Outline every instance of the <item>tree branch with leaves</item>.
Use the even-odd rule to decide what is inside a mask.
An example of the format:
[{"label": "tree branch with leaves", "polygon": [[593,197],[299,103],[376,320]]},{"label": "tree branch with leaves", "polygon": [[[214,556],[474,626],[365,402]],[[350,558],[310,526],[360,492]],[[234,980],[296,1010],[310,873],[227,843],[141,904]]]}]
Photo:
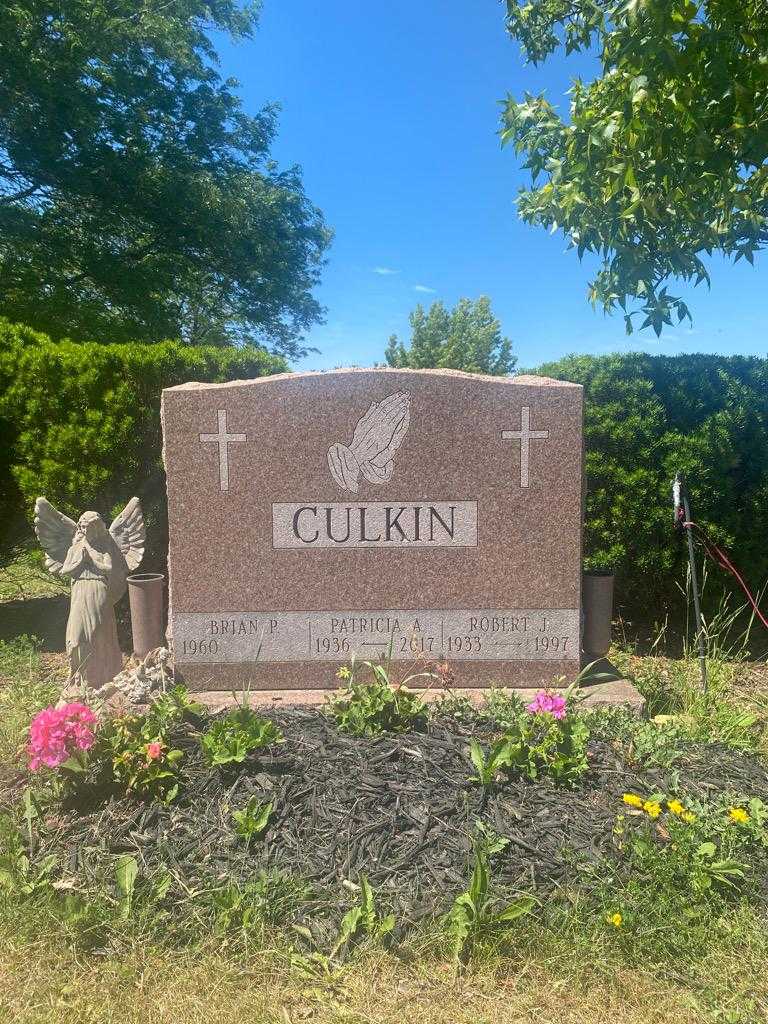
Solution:
[{"label": "tree branch with leaves", "polygon": [[331,236],[320,213],[306,197],[298,168],[279,169],[269,155],[276,128],[276,107],[268,105],[253,115],[244,112],[234,81],[220,78],[213,30],[247,41],[256,30],[259,4],[225,0],[13,0],[0,6],[0,314],[61,338],[77,340],[156,342],[167,338],[204,339],[208,345],[247,341],[293,358],[306,353],[301,337],[323,314],[313,295]]},{"label": "tree branch with leaves", "polygon": [[711,282],[704,258],[716,252],[751,263],[768,238],[768,4],[765,0],[572,0],[507,0],[507,30],[534,64],[558,51],[597,50],[601,73],[593,82],[573,81],[567,122],[542,95],[505,99],[501,138],[521,155],[533,181],[519,195],[519,214],[530,224],[561,230],[579,254],[596,253],[603,263],[588,291],[591,302],[609,311],[622,308],[628,334],[636,317],[659,336],[664,326],[691,316],[685,301],[668,292],[671,281]]}]

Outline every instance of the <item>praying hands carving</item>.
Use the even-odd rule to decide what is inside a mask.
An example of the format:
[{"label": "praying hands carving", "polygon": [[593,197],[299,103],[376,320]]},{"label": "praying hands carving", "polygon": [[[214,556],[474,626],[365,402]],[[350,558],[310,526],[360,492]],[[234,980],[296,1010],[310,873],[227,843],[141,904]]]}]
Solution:
[{"label": "praying hands carving", "polygon": [[365,415],[359,420],[349,447],[339,443],[332,444],[327,454],[330,471],[336,483],[343,489],[357,493],[360,473],[372,484],[384,484],[391,478],[394,468],[394,456],[402,444],[410,423],[410,394],[406,392],[396,392],[377,403],[372,403]]}]

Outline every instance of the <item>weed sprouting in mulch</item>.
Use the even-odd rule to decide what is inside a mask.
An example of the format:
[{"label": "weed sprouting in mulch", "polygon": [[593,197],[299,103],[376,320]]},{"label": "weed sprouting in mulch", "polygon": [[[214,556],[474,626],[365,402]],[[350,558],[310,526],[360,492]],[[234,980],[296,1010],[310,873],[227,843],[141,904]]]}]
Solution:
[{"label": "weed sprouting in mulch", "polygon": [[[768,773],[759,759],[717,744],[679,744],[673,756],[634,758],[631,746],[607,737],[591,738],[587,750],[589,769],[577,784],[568,788],[515,774],[485,786],[472,780],[470,737],[488,748],[499,731],[494,720],[436,713],[425,731],[367,737],[346,737],[324,713],[308,708],[281,708],[268,713],[284,742],[212,769],[200,742],[200,722],[174,722],[168,734],[169,745],[184,752],[178,771],[179,795],[170,804],[93,791],[90,801],[52,807],[35,832],[35,859],[54,855],[68,878],[88,880],[107,877],[119,855],[132,855],[146,878],[166,874],[171,895],[206,892],[226,884],[244,890],[274,877],[301,880],[303,899],[297,902],[294,918],[310,924],[314,935],[327,937],[350,902],[344,884],[365,878],[397,919],[399,930],[449,910],[457,893],[467,887],[478,824],[505,840],[490,860],[498,891],[524,891],[542,898],[575,882],[586,888],[616,851],[613,832],[623,793],[682,793],[700,802],[726,792],[747,793],[768,802]],[[753,867],[758,889],[768,893],[768,861],[758,858]],[[243,829],[248,814],[257,817],[252,829]]]}]

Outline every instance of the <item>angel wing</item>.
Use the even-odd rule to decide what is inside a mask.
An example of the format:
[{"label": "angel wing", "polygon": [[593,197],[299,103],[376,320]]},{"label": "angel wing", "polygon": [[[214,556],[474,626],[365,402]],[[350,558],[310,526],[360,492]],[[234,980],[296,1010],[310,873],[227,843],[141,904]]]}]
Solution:
[{"label": "angel wing", "polygon": [[73,539],[77,527],[74,521],[59,511],[43,497],[38,497],[35,504],[34,528],[39,542],[45,552],[45,566],[51,573],[60,573]]},{"label": "angel wing", "polygon": [[109,531],[123,555],[129,570],[133,571],[139,566],[144,554],[146,534],[142,508],[138,497],[133,497],[111,525]]}]

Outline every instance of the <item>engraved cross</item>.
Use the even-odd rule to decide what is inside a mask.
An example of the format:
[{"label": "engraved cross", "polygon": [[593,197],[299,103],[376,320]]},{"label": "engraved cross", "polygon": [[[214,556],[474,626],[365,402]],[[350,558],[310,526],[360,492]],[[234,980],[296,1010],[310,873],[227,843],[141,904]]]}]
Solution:
[{"label": "engraved cross", "polygon": [[226,410],[220,408],[217,412],[218,418],[218,433],[199,433],[199,439],[201,443],[216,442],[219,446],[219,460],[220,488],[222,492],[228,491],[229,487],[228,443],[247,441],[247,437],[245,433],[227,434],[227,417]]},{"label": "engraved cross", "polygon": [[550,431],[531,431],[530,426],[530,407],[523,406],[521,416],[521,429],[516,431],[501,431],[502,440],[520,440],[520,485],[525,488],[529,486],[529,469],[530,443],[531,439],[547,439]]}]

